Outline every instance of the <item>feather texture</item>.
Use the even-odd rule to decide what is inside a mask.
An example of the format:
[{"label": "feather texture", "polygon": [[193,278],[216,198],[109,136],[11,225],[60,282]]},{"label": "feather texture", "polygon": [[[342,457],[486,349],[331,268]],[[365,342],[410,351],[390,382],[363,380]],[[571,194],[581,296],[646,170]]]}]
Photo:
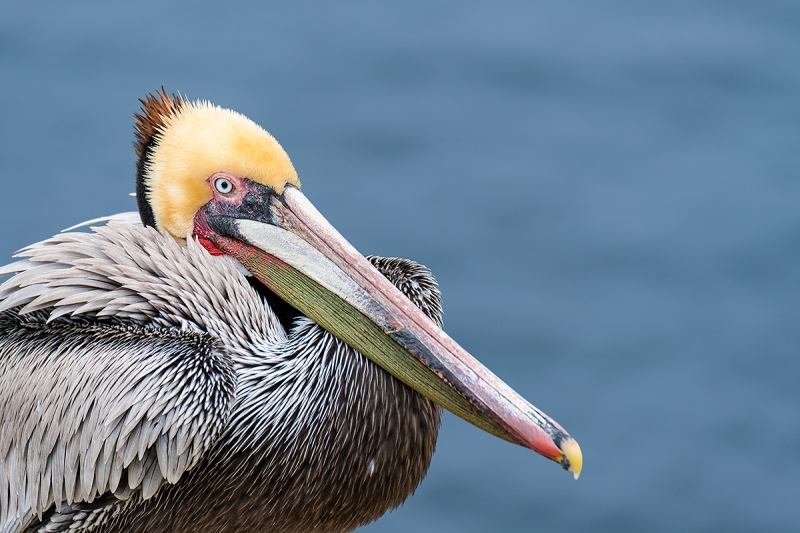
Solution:
[{"label": "feather texture", "polygon": [[[249,352],[249,345],[286,334],[229,259],[212,257],[196,244],[181,245],[150,228],[131,223],[132,216],[124,214],[98,220],[109,224],[90,233],[66,232],[20,251],[21,260],[0,268],[0,277],[14,273],[0,287],[0,525],[16,522],[31,514],[41,517],[48,508],[91,501],[107,492],[119,499],[127,499],[133,492],[147,499],[166,481],[173,484],[207,452],[228,419],[236,382],[233,358]],[[222,301],[232,301],[241,310],[233,327]]]},{"label": "feather texture", "polygon": [[[174,482],[207,452],[228,419],[235,386],[235,375],[230,358],[218,340],[206,333],[138,326],[78,324],[63,320],[47,323],[43,314],[25,317],[11,311],[0,314],[0,420],[3,430],[0,442],[0,461],[5,466],[0,474],[3,496],[1,522],[28,512],[40,515],[52,505],[89,501],[110,491],[122,497],[121,489],[142,490],[144,499],[153,495],[164,479]],[[166,439],[166,453],[159,454],[154,442]]]}]

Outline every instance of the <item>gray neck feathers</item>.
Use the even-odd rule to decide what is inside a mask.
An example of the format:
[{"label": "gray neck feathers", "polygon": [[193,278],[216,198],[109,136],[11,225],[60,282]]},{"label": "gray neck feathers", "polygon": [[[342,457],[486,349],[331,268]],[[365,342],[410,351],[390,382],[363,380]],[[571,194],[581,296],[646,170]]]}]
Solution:
[{"label": "gray neck feathers", "polygon": [[39,310],[49,310],[50,321],[62,317],[86,317],[102,321],[135,322],[140,324],[210,332],[220,337],[235,361],[245,364],[252,359],[252,348],[285,339],[285,333],[273,313],[253,291],[231,258],[212,256],[192,240],[182,245],[148,227],[124,224],[94,228],[94,233],[63,233],[23,249],[18,256],[26,258],[1,268],[0,274],[17,273],[0,286],[0,311],[21,306],[20,315]]}]

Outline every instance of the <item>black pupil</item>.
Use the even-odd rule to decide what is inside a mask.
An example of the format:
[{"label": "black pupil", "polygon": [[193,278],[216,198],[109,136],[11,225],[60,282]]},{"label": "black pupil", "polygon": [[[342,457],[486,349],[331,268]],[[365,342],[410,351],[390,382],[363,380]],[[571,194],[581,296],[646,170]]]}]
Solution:
[{"label": "black pupil", "polygon": [[227,192],[229,191],[231,187],[230,183],[227,180],[221,179],[218,182],[218,189],[222,192]]}]

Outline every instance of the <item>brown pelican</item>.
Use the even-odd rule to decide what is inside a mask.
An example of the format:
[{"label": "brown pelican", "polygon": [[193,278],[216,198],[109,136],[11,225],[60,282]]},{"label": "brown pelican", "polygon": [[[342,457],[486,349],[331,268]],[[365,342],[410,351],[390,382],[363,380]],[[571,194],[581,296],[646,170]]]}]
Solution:
[{"label": "brown pelican", "polygon": [[0,532],[345,532],[374,520],[406,500],[425,475],[435,447],[442,406],[493,435],[530,448],[578,475],[583,464],[580,449],[567,432],[483,367],[440,329],[442,311],[438,288],[428,269],[411,261],[361,256],[315,209],[303,194],[291,160],[274,138],[242,114],[162,92],[142,99],[142,112],[136,115],[137,194],[140,222],[124,214],[97,221],[91,232],[69,230],[21,250],[19,260],[1,269],[0,304]]}]

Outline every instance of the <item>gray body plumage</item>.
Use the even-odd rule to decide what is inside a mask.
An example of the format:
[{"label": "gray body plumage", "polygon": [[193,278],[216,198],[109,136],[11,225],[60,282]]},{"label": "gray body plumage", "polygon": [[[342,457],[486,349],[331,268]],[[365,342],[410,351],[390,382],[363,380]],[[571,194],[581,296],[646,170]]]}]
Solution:
[{"label": "gray body plumage", "polygon": [[[0,286],[0,532],[43,531],[346,531],[375,519],[404,500],[423,478],[433,454],[441,410],[306,318],[298,316],[288,331],[230,258],[212,256],[192,240],[182,245],[150,228],[114,219],[90,233],[66,232],[21,251],[21,260],[0,269],[0,276],[14,274]],[[373,264],[434,320],[441,321],[440,295],[428,270],[406,260],[371,258]]]}]

